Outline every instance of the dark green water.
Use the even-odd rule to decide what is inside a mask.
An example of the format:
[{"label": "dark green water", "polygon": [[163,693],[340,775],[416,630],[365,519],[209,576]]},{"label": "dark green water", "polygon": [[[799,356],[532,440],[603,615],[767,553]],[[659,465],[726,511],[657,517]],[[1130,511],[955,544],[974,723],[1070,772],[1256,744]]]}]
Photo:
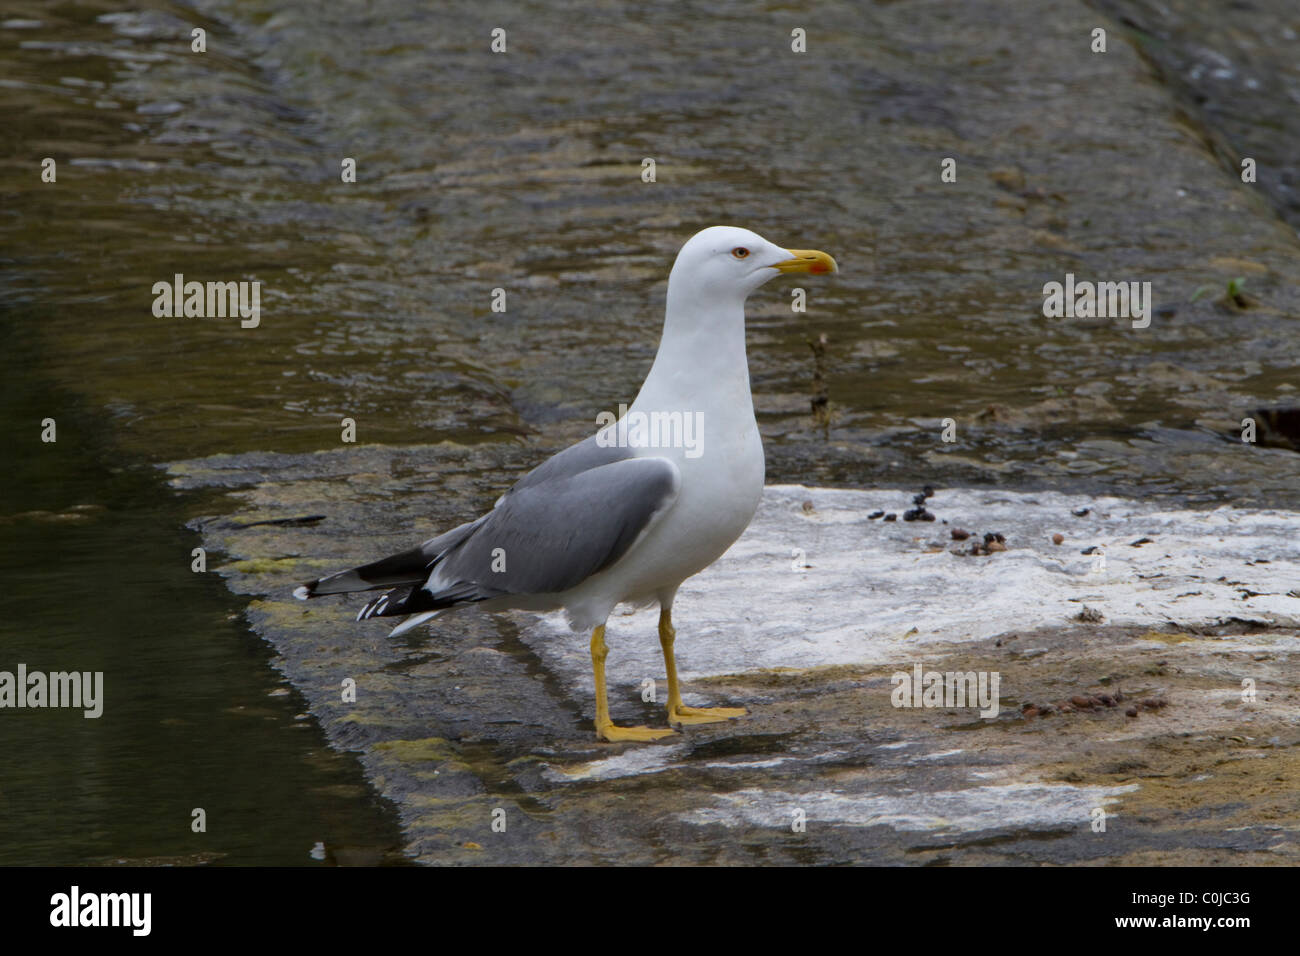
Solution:
[{"label": "dark green water", "polygon": [[[88,720],[80,709],[6,710],[0,724],[0,865],[48,863],[185,862],[294,865],[321,861],[361,863],[400,859],[395,814],[369,790],[354,760],[328,750],[314,721],[301,718],[302,700],[275,673],[269,650],[244,628],[240,606],[215,576],[190,571],[190,553],[198,539],[183,528],[185,513],[178,500],[161,492],[154,469],[132,462],[115,447],[111,422],[38,374],[46,359],[27,333],[40,314],[23,309],[0,316],[0,350],[5,415],[0,430],[5,448],[24,450],[8,458],[0,501],[0,644],[4,669],[103,671],[103,714]],[[34,441],[46,416],[57,422],[56,443]],[[191,831],[193,809],[206,811],[206,832]]]},{"label": "dark green water", "polygon": [[[0,713],[0,864],[164,857],[306,864],[317,840],[339,859],[377,860],[399,839],[350,758],[331,754],[278,679],[268,652],[241,624],[242,603],[213,575],[192,575],[185,522],[219,505],[165,491],[155,466],[208,453],[337,448],[341,417],[355,417],[362,443],[511,443],[522,468],[590,431],[597,413],[631,399],[654,354],[667,267],[683,239],[716,221],[750,226],[777,242],[832,251],[844,271],[809,288],[809,314],[791,315],[787,289],[764,290],[750,303],[750,364],[772,480],[855,486],[916,481],[1058,488],[1212,503],[1300,507],[1296,453],[1229,442],[1223,433],[1253,408],[1296,404],[1300,261],[1293,202],[1300,72],[1277,45],[1296,19],[1285,2],[1267,4],[1215,40],[1216,15],[1196,5],[1169,20],[1148,4],[818,4],[815,11],[731,1],[652,7],[598,2],[582,13],[551,3],[325,4],[303,0],[48,4],[10,0],[0,18],[4,139],[0,146],[5,474],[0,530],[5,581],[0,665],[106,670],[108,706],[99,722],[68,712]],[[1152,281],[1160,313],[1146,334],[1118,322],[1045,320],[1040,288],[1068,271],[1093,279]],[[180,272],[193,279],[262,281],[262,323],[153,317],[151,285]],[[1245,85],[1254,49],[1266,76],[1258,109],[1232,110],[1222,88],[1203,89],[1204,111],[1187,98],[1213,75],[1195,68],[1218,41]],[[1041,36],[1086,35],[1101,18],[1111,26],[1111,53],[1047,59],[1036,53]],[[832,422],[823,430],[808,416],[813,368],[807,337],[825,333]],[[1247,189],[1232,172],[1244,149],[1264,163],[1260,189]],[[1245,276],[1249,305],[1225,303],[1218,289]],[[509,29],[509,55],[486,53],[496,26]],[[1132,14],[1148,39],[1131,43],[1115,18]],[[809,54],[790,53],[790,28],[810,29]],[[959,160],[958,183],[938,182],[943,156]],[[189,832],[191,808],[208,809],[208,834]],[[39,443],[42,418],[58,419],[58,444]],[[478,495],[489,502],[506,477],[485,474]],[[358,183],[340,182],[341,158],[358,159]],[[943,418],[960,423],[959,443],[938,441]],[[190,52],[192,27],[208,29],[208,53]],[[40,182],[40,160],[58,159],[58,183]],[[658,158],[658,183],[640,182],[644,156]],[[509,311],[489,311],[495,287],[508,289]]]}]

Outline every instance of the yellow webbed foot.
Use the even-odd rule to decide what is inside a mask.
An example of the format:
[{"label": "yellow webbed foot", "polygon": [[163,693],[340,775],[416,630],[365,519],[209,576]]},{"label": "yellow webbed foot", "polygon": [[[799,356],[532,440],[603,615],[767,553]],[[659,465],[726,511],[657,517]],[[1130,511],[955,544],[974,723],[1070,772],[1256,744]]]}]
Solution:
[{"label": "yellow webbed foot", "polygon": [[596,730],[598,739],[614,742],[647,742],[657,740],[677,733],[671,729],[655,729],[644,726],[630,727],[624,727],[608,723],[603,724],[598,723]]},{"label": "yellow webbed foot", "polygon": [[748,711],[744,708],[699,708],[682,705],[672,706],[668,707],[668,717],[670,724],[698,724],[723,721],[744,716]]}]

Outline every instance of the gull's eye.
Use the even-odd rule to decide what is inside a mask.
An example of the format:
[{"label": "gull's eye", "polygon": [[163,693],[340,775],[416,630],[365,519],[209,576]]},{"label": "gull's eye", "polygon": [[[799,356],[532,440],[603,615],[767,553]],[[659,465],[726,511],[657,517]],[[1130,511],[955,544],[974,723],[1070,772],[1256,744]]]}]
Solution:
[{"label": "gull's eye", "polygon": [[736,247],[731,252],[732,256],[737,259],[745,259],[751,253],[746,247]]}]

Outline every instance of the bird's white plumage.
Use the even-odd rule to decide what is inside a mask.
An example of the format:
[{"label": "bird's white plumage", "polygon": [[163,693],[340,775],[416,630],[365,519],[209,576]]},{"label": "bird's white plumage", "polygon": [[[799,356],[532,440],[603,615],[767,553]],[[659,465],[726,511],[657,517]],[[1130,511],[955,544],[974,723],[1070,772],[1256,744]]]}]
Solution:
[{"label": "bird's white plumage", "polygon": [[[674,496],[652,517],[628,550],[612,565],[560,593],[513,594],[481,602],[480,609],[487,612],[512,608],[535,610],[564,609],[574,630],[588,630],[603,623],[616,605],[626,602],[670,607],[680,583],[719,558],[747,527],[761,499],[765,472],[763,450],[753,410],[745,345],[744,303],[751,292],[779,274],[774,265],[790,260],[791,253],[747,229],[713,226],[693,236],[681,249],[670,272],[662,337],[653,366],[624,419],[640,414],[695,416],[702,426],[698,450],[683,446],[629,447],[629,456],[671,462],[678,480]],[[587,520],[599,524],[618,490],[611,487],[608,495],[594,495]],[[620,432],[621,421],[603,428],[601,437],[613,442]],[[561,529],[533,528],[527,530],[547,539],[557,536]],[[434,594],[445,584],[436,569],[427,588]],[[399,633],[420,622],[413,617],[393,632]],[[747,250],[743,260],[732,254],[735,249]]]},{"label": "bird's white plumage", "polygon": [[[623,417],[529,472],[498,500],[490,512],[405,552],[310,582],[294,591],[299,598],[387,587],[394,589],[362,607],[357,619],[410,614],[395,634],[452,607],[565,609],[575,630],[600,626],[617,604],[658,602],[667,611],[681,582],[716,560],[744,531],[757,509],[764,483],[764,455],[752,405],[745,345],[744,304],[749,294],[782,271],[833,272],[834,260],[820,252],[786,250],[743,228],[713,227],[694,235],[681,249],[670,273],[663,331],[655,361],[636,398]],[[638,423],[673,422],[667,430],[638,430]]]},{"label": "bird's white plumage", "polygon": [[[658,602],[669,607],[681,582],[711,564],[740,536],[756,512],[764,484],[764,456],[753,408],[745,346],[744,306],[747,295],[778,274],[773,266],[790,258],[790,253],[750,231],[732,227],[714,227],[697,234],[681,249],[670,274],[663,334],[654,364],[627,415],[662,413],[698,416],[703,426],[698,454],[692,456],[685,447],[634,448],[637,457],[662,457],[672,462],[681,474],[677,499],[616,564],[558,597],[575,629],[588,629],[603,622],[616,604]],[[749,251],[743,260],[731,255],[737,247]]]}]

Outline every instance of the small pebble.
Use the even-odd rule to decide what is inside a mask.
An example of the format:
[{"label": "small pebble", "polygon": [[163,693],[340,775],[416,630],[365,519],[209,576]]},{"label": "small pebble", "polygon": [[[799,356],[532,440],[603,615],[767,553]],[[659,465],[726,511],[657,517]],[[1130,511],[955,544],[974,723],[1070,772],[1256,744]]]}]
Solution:
[{"label": "small pebble", "polygon": [[1138,708],[1131,706],[1125,711],[1127,717],[1134,718],[1138,716]]},{"label": "small pebble", "polygon": [[951,531],[951,536],[953,540],[961,541],[971,537],[970,532],[960,528],[953,528]]},{"label": "small pebble", "polygon": [[1083,517],[1090,513],[1090,508],[1084,507],[1076,510],[1072,510],[1071,514],[1077,517]]},{"label": "small pebble", "polygon": [[1039,716],[1039,710],[1033,706],[1025,708],[1022,712],[1023,716],[1028,719]]},{"label": "small pebble", "polygon": [[933,487],[929,485],[925,485],[922,490],[922,494],[927,498],[931,497],[936,493]]},{"label": "small pebble", "polygon": [[1086,709],[1093,707],[1092,698],[1081,695],[1075,695],[1070,698],[1070,703],[1077,708]]},{"label": "small pebble", "polygon": [[1055,545],[1061,545],[1064,540],[1064,536],[1060,533],[1056,533],[1052,535],[1052,540]]},{"label": "small pebble", "polygon": [[883,520],[887,522],[891,522],[896,520],[897,516],[895,513],[889,513],[885,515]]},{"label": "small pebble", "polygon": [[985,545],[985,550],[990,553],[997,552],[1005,552],[1007,549],[1005,544],[995,540]]},{"label": "small pebble", "polygon": [[810,500],[805,500],[802,504],[802,508],[804,512],[809,513],[814,511],[815,509],[813,502]]},{"label": "small pebble", "polygon": [[886,513],[882,510],[878,510],[868,515],[869,520],[874,520],[881,517]]}]

